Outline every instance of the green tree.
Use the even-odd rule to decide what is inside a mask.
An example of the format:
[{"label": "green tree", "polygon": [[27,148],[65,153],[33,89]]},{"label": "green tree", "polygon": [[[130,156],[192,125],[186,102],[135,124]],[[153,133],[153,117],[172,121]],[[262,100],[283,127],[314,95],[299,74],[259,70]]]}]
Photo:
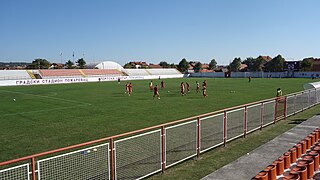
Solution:
[{"label": "green tree", "polygon": [[303,59],[303,60],[300,65],[302,71],[310,71],[312,68],[312,63],[310,59],[311,58],[307,58]]},{"label": "green tree", "polygon": [[246,64],[247,66],[248,71],[262,71],[265,63],[267,62],[261,57],[263,56],[260,56],[256,58],[250,57],[246,58],[243,62],[243,64]]},{"label": "green tree", "polygon": [[173,63],[168,66],[171,68],[177,68],[177,66]]},{"label": "green tree", "polygon": [[129,63],[126,63],[123,67],[127,69],[131,69],[136,68],[134,66]]},{"label": "green tree", "polygon": [[86,61],[82,58],[78,59],[76,62],[78,65],[80,69],[84,69],[85,67]]},{"label": "green tree", "polygon": [[67,69],[73,69],[73,67],[74,63],[70,60],[68,60],[65,65],[67,66]]},{"label": "green tree", "polygon": [[254,71],[255,67],[255,63],[256,59],[252,57],[249,57],[247,58],[243,61],[244,62],[242,63],[247,65],[247,70],[250,71]]},{"label": "green tree", "polygon": [[263,71],[264,65],[265,63],[266,65],[266,60],[261,56],[259,56],[259,57],[255,59],[253,71]]},{"label": "green tree", "polygon": [[283,71],[283,66],[285,59],[280,55],[279,55],[275,57],[270,61],[266,64],[265,69],[266,71],[275,72],[279,72]]},{"label": "green tree", "polygon": [[238,58],[234,58],[234,60],[230,63],[229,67],[230,65],[230,70],[231,72],[235,72],[239,71],[239,70],[241,63],[241,58],[240,57]]},{"label": "green tree", "polygon": [[195,71],[196,73],[201,71],[202,67],[202,64],[199,62],[198,61],[195,65],[194,69],[194,73]]},{"label": "green tree", "polygon": [[189,64],[188,63],[186,59],[184,57],[179,63],[178,68],[180,72],[185,73],[188,69]]},{"label": "green tree", "polygon": [[158,64],[163,68],[168,68],[169,66],[169,65],[166,61],[162,61]]},{"label": "green tree", "polygon": [[40,59],[41,58],[37,59],[36,58],[33,62],[32,60],[32,63],[27,66],[27,69],[48,69],[50,65],[50,62],[45,59]]},{"label": "green tree", "polygon": [[209,64],[209,70],[214,70],[216,67],[217,63],[215,59],[212,59]]}]

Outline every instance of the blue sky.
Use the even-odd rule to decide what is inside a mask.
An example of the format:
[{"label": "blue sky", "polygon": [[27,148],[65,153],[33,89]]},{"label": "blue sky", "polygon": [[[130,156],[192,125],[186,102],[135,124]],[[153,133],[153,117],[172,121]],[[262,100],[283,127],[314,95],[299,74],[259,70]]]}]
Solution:
[{"label": "blue sky", "polygon": [[83,56],[87,62],[97,62],[105,60],[113,60],[121,64],[131,61],[145,61],[153,63],[158,63],[163,60],[172,63],[177,63],[183,58],[189,60],[197,60],[207,64],[214,57],[219,64],[227,64],[236,57],[246,58],[251,56],[268,55],[273,57],[281,53],[286,59],[297,60],[307,56],[319,57],[320,49],[320,17],[319,13],[320,1],[316,0],[270,0],[266,1],[260,0],[126,0],[26,0],[0,0],[0,61],[15,61],[30,62],[36,58],[45,58],[51,62],[60,62],[60,51],[64,62],[72,58],[73,50],[75,54],[74,60]]}]

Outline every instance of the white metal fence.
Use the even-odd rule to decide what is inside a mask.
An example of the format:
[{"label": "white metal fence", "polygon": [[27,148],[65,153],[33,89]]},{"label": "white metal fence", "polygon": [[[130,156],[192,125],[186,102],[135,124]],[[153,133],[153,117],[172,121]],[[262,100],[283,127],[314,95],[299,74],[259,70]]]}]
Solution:
[{"label": "white metal fence", "polygon": [[165,170],[165,168],[172,166],[185,160],[197,156],[201,153],[223,144],[234,139],[273,123],[284,115],[287,117],[319,103],[320,99],[320,89],[313,89],[291,95],[281,99],[274,99],[250,104],[228,109],[189,119],[185,121],[181,121],[167,125],[159,125],[147,131],[143,131],[136,135],[123,138],[119,135],[116,141],[93,146],[82,149],[46,158],[37,157],[36,165],[32,166],[32,163],[24,164],[0,170],[0,180],[23,180],[36,179],[40,180],[55,179],[85,179],[98,180],[121,179],[141,179],[151,175]]},{"label": "white metal fence", "polygon": [[2,170],[0,170],[0,180],[28,180],[30,179],[29,172],[30,172],[29,168],[29,164],[23,164],[21,165],[9,168]]},{"label": "white metal fence", "polygon": [[161,171],[161,131],[159,130],[154,131],[127,138],[115,141],[115,179],[140,179],[144,177],[149,175],[149,174]]},{"label": "white metal fence", "polygon": [[223,144],[223,138],[224,122],[223,124],[224,114],[222,113],[211,116],[208,116],[200,119],[200,128],[201,136],[200,134],[201,139],[200,146],[201,152],[202,152],[206,151],[215,147]]},{"label": "white metal fence", "polygon": [[37,161],[38,171],[38,180],[67,179],[87,180],[88,179],[102,180],[106,180],[110,179],[109,168],[109,144],[104,144],[96,146],[56,156],[44,159]]},{"label": "white metal fence", "polygon": [[197,154],[197,121],[191,121],[185,123],[172,126],[169,127],[165,129],[165,150],[166,148],[165,155],[165,159],[166,167],[169,167],[178,163]]}]

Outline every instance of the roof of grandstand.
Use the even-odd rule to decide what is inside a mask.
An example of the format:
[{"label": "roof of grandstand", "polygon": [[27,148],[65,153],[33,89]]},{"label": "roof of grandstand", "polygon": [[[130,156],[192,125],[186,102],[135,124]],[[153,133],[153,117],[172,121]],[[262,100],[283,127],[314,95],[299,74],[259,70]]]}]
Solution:
[{"label": "roof of grandstand", "polygon": [[99,63],[96,65],[95,64],[95,68],[102,69],[117,69],[121,71],[122,71],[124,70],[122,66],[119,64],[115,62],[111,61],[106,61]]}]

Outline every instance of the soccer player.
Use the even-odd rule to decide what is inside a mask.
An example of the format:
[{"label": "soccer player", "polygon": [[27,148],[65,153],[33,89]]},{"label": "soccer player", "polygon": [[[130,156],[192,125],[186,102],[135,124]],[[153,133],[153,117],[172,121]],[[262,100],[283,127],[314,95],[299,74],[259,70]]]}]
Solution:
[{"label": "soccer player", "polygon": [[203,82],[203,90],[202,88],[203,92],[203,96],[206,97],[207,97],[206,88],[207,84],[205,79]]},{"label": "soccer player", "polygon": [[152,92],[153,89],[153,84],[152,79],[149,84],[149,87]]},{"label": "soccer player", "polygon": [[158,99],[160,99],[160,95],[158,90],[158,86],[156,85],[153,90],[154,90],[153,100],[155,97],[156,95]]},{"label": "soccer player", "polygon": [[128,95],[130,96],[132,93],[132,83],[130,82],[128,86]]},{"label": "soccer player", "polygon": [[125,86],[125,93],[128,93],[129,95],[129,82],[127,82]]},{"label": "soccer player", "polygon": [[187,87],[187,91],[190,92],[190,85],[187,81],[186,83]]},{"label": "soccer player", "polygon": [[161,83],[161,88],[163,89],[165,87],[164,80],[162,80]]},{"label": "soccer player", "polygon": [[281,99],[282,93],[282,90],[279,88],[278,87],[276,96],[278,103]]},{"label": "soccer player", "polygon": [[197,80],[196,83],[196,91],[198,94],[200,90],[200,86]]},{"label": "soccer player", "polygon": [[120,77],[118,77],[118,84],[120,84]]},{"label": "soccer player", "polygon": [[206,86],[203,86],[203,96],[206,97],[207,97],[206,88]]},{"label": "soccer player", "polygon": [[207,86],[206,80],[203,81],[203,86]]},{"label": "soccer player", "polygon": [[181,95],[184,96],[185,94],[185,86],[183,82],[181,84]]},{"label": "soccer player", "polygon": [[248,77],[248,81],[250,84],[251,80],[251,76]]}]

